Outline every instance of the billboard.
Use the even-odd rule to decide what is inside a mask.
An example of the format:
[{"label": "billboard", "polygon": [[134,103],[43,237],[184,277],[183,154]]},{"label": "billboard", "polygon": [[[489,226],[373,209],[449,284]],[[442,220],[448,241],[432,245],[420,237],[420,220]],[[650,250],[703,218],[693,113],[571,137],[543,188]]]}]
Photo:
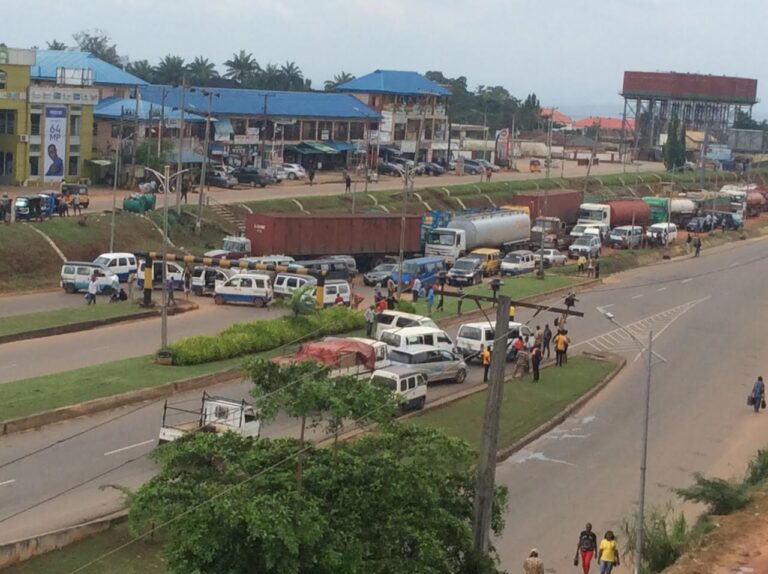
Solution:
[{"label": "billboard", "polygon": [[66,149],[67,108],[62,106],[49,106],[45,108],[45,138],[44,143],[45,147],[44,166],[44,181],[48,182],[53,181],[61,181],[65,175],[64,168]]},{"label": "billboard", "polygon": [[754,104],[757,100],[757,80],[747,78],[668,72],[651,72],[625,71],[622,93],[625,97],[651,97],[675,99],[708,100],[735,103]]}]

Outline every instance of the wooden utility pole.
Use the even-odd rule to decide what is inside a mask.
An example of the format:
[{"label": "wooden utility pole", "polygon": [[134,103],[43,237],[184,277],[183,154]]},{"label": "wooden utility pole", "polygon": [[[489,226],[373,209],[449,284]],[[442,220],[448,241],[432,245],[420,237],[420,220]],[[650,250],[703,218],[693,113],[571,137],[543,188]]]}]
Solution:
[{"label": "wooden utility pole", "polygon": [[474,550],[478,559],[487,553],[490,545],[490,531],[494,500],[496,462],[501,408],[506,360],[506,354],[509,320],[510,297],[499,295],[498,300],[494,342],[492,348],[492,353],[484,421],[482,434],[474,504],[473,527]]}]

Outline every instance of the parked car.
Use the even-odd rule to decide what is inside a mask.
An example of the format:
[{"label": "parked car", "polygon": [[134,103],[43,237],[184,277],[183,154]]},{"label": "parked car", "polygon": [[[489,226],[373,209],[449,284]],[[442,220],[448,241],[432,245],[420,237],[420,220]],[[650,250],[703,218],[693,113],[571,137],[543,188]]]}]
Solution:
[{"label": "parked car", "polygon": [[301,165],[293,163],[283,163],[282,166],[287,175],[287,178],[290,180],[302,179],[306,177],[306,171]]},{"label": "parked car", "polygon": [[350,279],[357,275],[358,272],[356,260],[352,256],[346,255],[332,255],[328,258],[335,260],[342,261],[346,264],[349,272]]},{"label": "parked car", "polygon": [[449,285],[473,285],[481,283],[484,275],[482,262],[479,258],[469,257],[463,257],[456,260],[453,266],[447,274],[447,281]]},{"label": "parked car", "polygon": [[405,173],[402,166],[395,163],[383,162],[379,162],[377,168],[378,172],[383,175],[387,175],[391,176],[402,177]]},{"label": "parked car", "polygon": [[446,172],[445,168],[433,162],[429,162],[425,163],[420,163],[419,165],[423,174],[427,175],[436,176],[442,175]]},{"label": "parked car", "polygon": [[200,296],[213,295],[216,289],[239,271],[232,269],[228,269],[210,266],[196,266],[192,271],[190,282],[190,288],[193,294]]},{"label": "parked car", "polygon": [[391,263],[383,263],[378,265],[368,272],[363,275],[364,284],[368,286],[374,286],[379,283],[383,286],[385,286],[387,282],[391,277],[393,272],[397,269],[397,264]]},{"label": "parked car", "polygon": [[108,269],[119,277],[120,281],[127,281],[130,275],[136,273],[138,269],[137,260],[134,253],[104,253],[94,259],[94,263]]},{"label": "parked car", "polygon": [[273,179],[275,183],[279,183],[284,180],[288,179],[288,174],[282,165],[271,165],[265,170],[268,175]]},{"label": "parked car", "polygon": [[442,329],[431,327],[413,326],[415,327],[409,327],[390,329],[386,330],[381,333],[379,340],[384,343],[391,349],[407,349],[417,345],[429,345],[451,351],[455,348],[450,336]]},{"label": "parked car", "polygon": [[609,245],[615,248],[624,249],[632,249],[640,246],[642,242],[643,231],[642,227],[629,225],[627,226],[620,226],[615,228],[610,231],[608,241]]},{"label": "parked car", "polygon": [[[456,352],[462,355],[468,361],[475,359],[480,361],[481,345],[493,346],[495,335],[495,322],[484,321],[461,324],[456,337]],[[534,334],[529,326],[516,322],[509,322],[507,352],[511,349],[515,339],[522,335],[526,348],[531,348],[534,341]]]},{"label": "parked car", "polygon": [[464,173],[473,175],[477,175],[485,172],[485,167],[481,164],[475,160],[464,158]]},{"label": "parked car", "polygon": [[427,345],[418,345],[405,349],[392,349],[388,355],[392,363],[406,365],[426,374],[428,383],[450,380],[458,384],[465,382],[467,371],[466,363],[460,356],[450,351]]},{"label": "parked car", "polygon": [[573,258],[577,258],[582,255],[589,257],[594,257],[599,255],[601,251],[601,243],[599,237],[592,235],[583,235],[575,240],[568,250],[569,257]]},{"label": "parked car", "polygon": [[289,297],[298,289],[307,285],[317,285],[317,279],[309,275],[304,275],[289,273],[278,273],[274,280],[274,291],[275,297]]},{"label": "parked car", "polygon": [[375,335],[378,340],[381,336],[381,333],[388,329],[401,328],[413,326],[423,326],[427,327],[438,328],[437,324],[430,318],[423,316],[392,310],[384,310],[375,317],[377,322]]},{"label": "parked car", "polygon": [[501,263],[501,276],[513,275],[517,275],[533,271],[535,265],[534,252],[527,250],[518,250],[507,253]]},{"label": "parked car", "polygon": [[246,273],[241,273],[232,277],[215,289],[214,302],[218,305],[222,305],[226,303],[245,303],[260,307],[266,306],[272,299],[273,293],[270,276],[264,274]]},{"label": "parked car", "polygon": [[496,172],[500,171],[500,167],[494,164],[487,160],[483,159],[476,159],[475,161],[480,164],[487,169],[489,168],[494,172]]},{"label": "parked car", "polygon": [[225,188],[231,188],[238,184],[238,181],[235,176],[229,174],[223,170],[217,170],[206,170],[206,175],[205,180],[207,185]]},{"label": "parked car", "polygon": [[273,178],[267,174],[267,172],[262,169],[254,167],[245,167],[241,168],[236,168],[232,174],[238,183],[247,184],[254,186],[259,186],[263,188],[273,183]]},{"label": "parked car", "polygon": [[[567,255],[556,249],[543,249],[544,268],[560,265],[565,265],[567,261]],[[542,257],[542,251],[534,251],[534,259],[537,263]]]},{"label": "parked car", "polygon": [[426,401],[427,391],[427,377],[417,369],[409,366],[399,365],[395,365],[374,371],[370,380],[371,384],[381,385],[388,388],[402,399],[401,408],[405,410],[413,409],[418,410],[423,409]]},{"label": "parked car", "polygon": [[678,231],[677,225],[673,223],[662,222],[662,223],[651,224],[646,231],[646,237],[653,242],[661,243],[662,245],[670,243],[677,239]]}]

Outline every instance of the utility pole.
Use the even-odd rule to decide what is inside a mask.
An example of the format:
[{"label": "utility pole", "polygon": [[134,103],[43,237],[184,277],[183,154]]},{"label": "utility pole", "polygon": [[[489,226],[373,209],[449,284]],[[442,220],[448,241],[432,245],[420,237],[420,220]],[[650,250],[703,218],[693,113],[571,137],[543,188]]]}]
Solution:
[{"label": "utility pole", "polygon": [[516,168],[515,155],[515,148],[516,126],[516,113],[513,113],[512,124],[511,140],[510,159],[510,167],[513,172]]},{"label": "utility pole", "polygon": [[588,179],[590,175],[593,162],[593,160],[596,154],[596,150],[600,135],[600,124],[596,124],[597,131],[596,132],[589,160],[587,173],[584,182],[584,192],[586,193],[588,186]]},{"label": "utility pole", "polygon": [[113,186],[112,201],[111,223],[110,230],[110,241],[109,252],[114,254],[115,221],[117,184],[119,176],[119,170],[122,141],[123,129],[124,107],[121,106],[118,140],[115,156],[115,162]]},{"label": "utility pole", "polygon": [[275,97],[271,94],[266,94],[266,92],[263,96],[264,100],[263,109],[263,117],[261,135],[261,167],[266,169],[266,160],[265,156],[266,150],[266,143],[267,121],[267,112],[268,98]]},{"label": "utility pole", "polygon": [[647,351],[648,359],[647,366],[646,383],[644,391],[644,413],[643,432],[642,437],[641,472],[638,515],[637,516],[635,550],[635,557],[634,574],[641,574],[641,564],[644,540],[644,517],[646,486],[648,437],[650,410],[650,394],[651,390],[653,349],[653,334],[651,330],[648,336]]},{"label": "utility pole", "polygon": [[705,124],[704,137],[701,148],[701,156],[700,160],[701,164],[700,169],[700,187],[703,191],[705,187],[705,180],[706,178],[705,173],[706,155],[707,145],[709,133],[709,123]]},{"label": "utility pole", "polygon": [[[552,115],[550,115],[548,119],[547,138],[547,157],[545,169],[546,179],[550,179],[551,161],[552,127],[553,129]],[[552,112],[554,114],[554,107]]]},{"label": "utility pole", "polygon": [[157,154],[159,160],[162,152],[162,144],[164,121],[164,114],[166,94],[166,90],[164,86],[161,89],[161,101],[160,116],[158,129],[158,133]]},{"label": "utility pole", "polygon": [[[483,117],[484,144],[483,147],[483,159],[488,161],[487,154],[488,131],[487,122],[487,113],[488,101],[485,102]],[[481,170],[480,177],[480,182],[482,183],[485,170]]]},{"label": "utility pole", "polygon": [[397,287],[398,299],[399,301],[401,297],[403,288],[403,269],[404,251],[405,237],[406,217],[408,193],[409,193],[408,184],[408,168],[405,164],[404,171],[403,198],[401,212],[401,224],[399,244],[398,275],[398,283]]},{"label": "utility pole", "polygon": [[371,145],[371,126],[370,117],[366,116],[367,120],[366,125],[366,151],[365,155],[366,159],[365,180],[364,187],[364,191],[367,195],[368,191],[369,175],[369,171],[371,168],[371,155],[370,151]]},{"label": "utility pole", "polygon": [[138,144],[139,121],[140,105],[140,91],[138,86],[136,86],[135,99],[135,109],[134,126],[133,143],[131,157],[131,172],[130,183],[132,189],[135,184],[135,169],[136,155]]},{"label": "utility pole", "polygon": [[168,353],[168,336],[167,313],[168,294],[167,287],[167,258],[168,236],[168,196],[170,192],[170,166],[166,164],[164,167],[164,178],[163,182],[164,192],[163,221],[162,273],[161,271],[162,283],[161,331],[161,344],[160,355],[165,357]]},{"label": "utility pole", "polygon": [[177,155],[177,171],[176,190],[175,194],[176,200],[176,210],[178,215],[181,216],[181,189],[182,185],[183,153],[184,121],[185,119],[185,94],[186,90],[185,77],[184,75],[182,78],[179,109],[180,113],[180,118]]},{"label": "utility pole", "polygon": [[199,235],[201,231],[201,223],[203,204],[203,198],[206,175],[206,171],[208,155],[209,142],[210,122],[212,110],[212,98],[214,93],[210,91],[203,91],[203,95],[207,96],[208,100],[207,113],[205,123],[204,145],[203,152],[203,158],[200,179],[200,183],[198,197],[198,205],[197,216],[195,226],[195,232]]},{"label": "utility pole", "polygon": [[490,372],[477,475],[473,517],[473,545],[477,558],[481,557],[488,551],[490,543],[490,531],[494,500],[496,463],[501,405],[503,396],[504,374],[506,363],[506,354],[510,301],[510,297],[499,295],[495,327],[495,335],[492,351]]}]

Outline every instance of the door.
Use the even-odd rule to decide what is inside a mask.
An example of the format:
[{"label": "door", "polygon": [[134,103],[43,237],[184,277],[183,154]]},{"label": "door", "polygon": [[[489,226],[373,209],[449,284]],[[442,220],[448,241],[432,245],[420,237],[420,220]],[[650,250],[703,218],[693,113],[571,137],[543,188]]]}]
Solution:
[{"label": "door", "polygon": [[446,333],[442,332],[434,336],[436,340],[434,344],[438,347],[444,350],[449,350],[449,351],[453,350],[453,343],[450,338]]}]

